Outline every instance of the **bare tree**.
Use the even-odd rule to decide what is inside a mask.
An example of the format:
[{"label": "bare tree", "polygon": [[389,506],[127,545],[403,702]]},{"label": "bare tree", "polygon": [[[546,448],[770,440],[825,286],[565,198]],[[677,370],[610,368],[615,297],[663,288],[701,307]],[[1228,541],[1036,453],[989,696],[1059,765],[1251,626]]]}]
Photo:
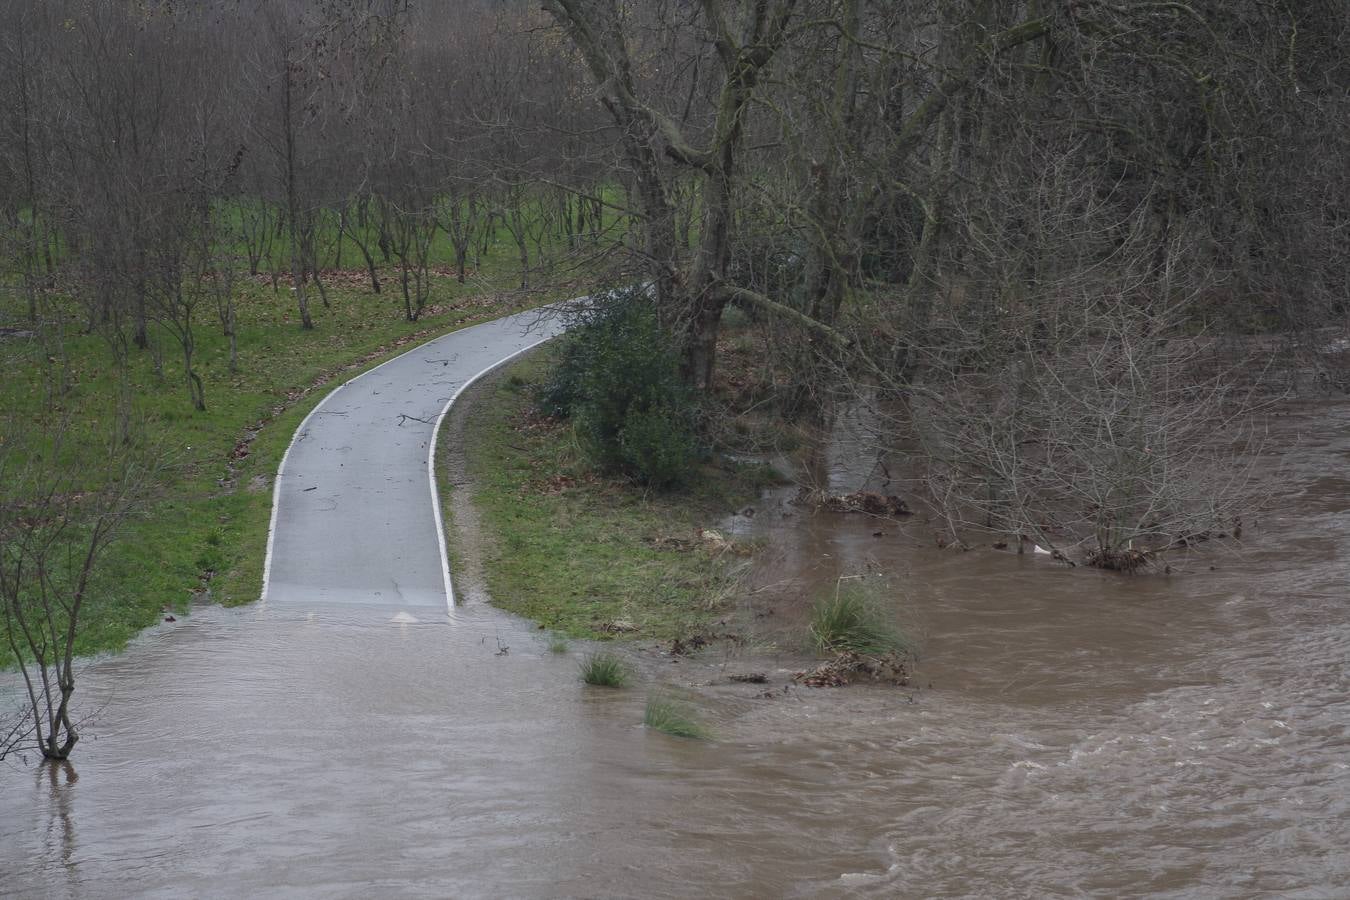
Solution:
[{"label": "bare tree", "polygon": [[97,457],[81,448],[82,466],[71,467],[65,457],[73,451],[71,423],[63,415],[47,409],[39,429],[8,416],[0,449],[0,609],[10,650],[17,661],[27,700],[27,727],[13,729],[0,749],[0,757],[30,738],[47,760],[66,760],[80,738],[70,705],[76,686],[76,645],[82,611],[94,592],[100,560],[147,489],[152,469],[142,448],[126,440],[127,427],[112,427]]},{"label": "bare tree", "polygon": [[45,12],[25,3],[13,2],[0,7],[0,13],[10,25],[0,40],[0,67],[8,89],[0,92],[0,211],[0,224],[5,239],[0,244],[5,257],[18,261],[25,294],[29,322],[36,322],[39,286],[54,274],[53,229],[43,191],[47,184],[49,137],[40,111],[45,99],[39,64],[44,54],[43,40],[49,32],[41,18]]},{"label": "bare tree", "polygon": [[284,218],[292,289],[295,293],[302,329],[314,328],[307,291],[307,267],[305,254],[315,221],[315,202],[311,197],[308,170],[311,164],[310,138],[327,111],[313,83],[317,78],[317,36],[306,19],[292,12],[288,4],[265,4],[261,9],[265,40],[257,43],[248,70],[254,93],[260,101],[251,123],[256,142],[266,148],[272,169],[272,184],[279,187],[279,199]]},{"label": "bare tree", "polygon": [[[727,281],[736,208],[734,198],[743,158],[747,116],[759,82],[788,37],[798,5],[794,0],[747,4],[707,0],[694,7],[669,9],[684,33],[695,37],[713,60],[718,74],[706,121],[699,130],[702,141],[689,136],[695,131],[676,114],[662,110],[643,89],[640,66],[647,61],[633,54],[647,49],[640,33],[646,25],[659,32],[663,22],[646,22],[638,15],[624,15],[613,0],[550,0],[544,8],[565,28],[599,88],[601,100],[619,130],[624,165],[631,179],[643,224],[642,246],[664,322],[681,333],[686,373],[691,382],[704,390],[711,384],[718,330],[723,310],[737,292]],[[671,187],[680,171],[700,178],[698,245],[689,259],[680,257],[676,214]]]},{"label": "bare tree", "polygon": [[1135,284],[1128,294],[1110,293],[1099,283],[1090,294],[1064,295],[1051,337],[1029,320],[1020,328],[1010,327],[998,350],[980,359],[982,341],[972,332],[963,344],[969,351],[965,365],[930,370],[921,384],[908,384],[906,433],[913,434],[924,456],[928,492],[958,542],[970,531],[991,531],[1018,545],[1026,538],[1063,561],[1129,572],[1146,564],[1157,554],[1239,528],[1242,514],[1254,501],[1248,486],[1253,445],[1251,382],[1237,377],[1230,365],[1216,365],[1211,341],[1179,335],[1176,325],[1185,308],[1159,309],[1149,294],[1154,285]]}]

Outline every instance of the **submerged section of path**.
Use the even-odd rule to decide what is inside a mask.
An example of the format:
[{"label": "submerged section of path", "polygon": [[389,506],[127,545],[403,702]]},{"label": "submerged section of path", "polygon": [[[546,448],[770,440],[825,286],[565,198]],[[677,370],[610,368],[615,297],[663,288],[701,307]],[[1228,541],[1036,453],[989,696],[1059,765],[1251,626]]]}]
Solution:
[{"label": "submerged section of path", "polygon": [[300,426],[277,474],[263,598],[273,602],[342,603],[399,607],[445,607],[451,595],[443,539],[430,459],[437,422],[460,389],[484,372],[558,333],[561,323],[532,311],[467,328],[436,338],[345,383],[324,398]]}]

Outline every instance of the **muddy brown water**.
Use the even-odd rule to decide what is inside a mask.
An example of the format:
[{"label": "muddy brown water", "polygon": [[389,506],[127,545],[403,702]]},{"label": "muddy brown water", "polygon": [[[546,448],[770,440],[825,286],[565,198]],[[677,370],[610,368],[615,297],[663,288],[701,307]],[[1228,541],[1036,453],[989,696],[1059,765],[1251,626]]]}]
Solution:
[{"label": "muddy brown water", "polygon": [[[887,572],[925,649],[914,688],[783,689],[794,653],[731,654],[721,649],[691,661],[638,653],[645,683],[681,684],[708,714],[719,739],[708,744],[669,738],[640,727],[645,690],[603,691],[577,682],[577,655],[551,655],[531,627],[478,602],[421,623],[390,623],[387,609],[261,605],[236,611],[209,607],[145,635],[123,655],[89,664],[80,681],[87,736],[67,770],[0,763],[0,895],[21,897],[382,896],[1347,897],[1350,886],[1350,403],[1309,405],[1273,421],[1268,466],[1273,501],[1239,547],[1214,547],[1177,561],[1173,576],[1114,577],[990,550],[937,551],[921,521],[885,526],[856,516],[808,515],[774,496],[730,528],[770,535],[758,577],[765,586],[759,621],[764,636],[789,634],[800,609],[785,599],[869,570]],[[728,671],[768,670],[774,699],[756,699],[765,686],[724,683]]]}]

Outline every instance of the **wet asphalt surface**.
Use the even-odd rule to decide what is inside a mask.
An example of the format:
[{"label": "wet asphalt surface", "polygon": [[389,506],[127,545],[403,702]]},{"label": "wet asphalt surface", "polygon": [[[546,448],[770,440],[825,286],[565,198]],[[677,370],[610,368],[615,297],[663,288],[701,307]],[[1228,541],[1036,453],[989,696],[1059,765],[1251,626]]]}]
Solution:
[{"label": "wet asphalt surface", "polygon": [[429,475],[429,456],[436,423],[456,392],[475,376],[562,330],[559,321],[530,311],[450,333],[422,345],[338,387],[317,406],[298,431],[277,477],[264,597],[268,602],[341,603],[413,609],[446,608],[449,589],[439,518]]}]

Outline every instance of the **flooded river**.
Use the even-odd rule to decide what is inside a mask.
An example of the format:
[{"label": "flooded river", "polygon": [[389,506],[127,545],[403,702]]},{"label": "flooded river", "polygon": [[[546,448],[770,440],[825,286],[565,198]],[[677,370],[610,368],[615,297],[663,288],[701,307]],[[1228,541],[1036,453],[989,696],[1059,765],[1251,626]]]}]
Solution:
[{"label": "flooded river", "polygon": [[[1350,889],[1350,404],[1307,406],[1273,422],[1270,472],[1283,462],[1272,500],[1240,544],[1178,559],[1171,576],[1115,577],[991,550],[938,551],[923,526],[767,507],[742,527],[772,535],[762,555],[782,584],[759,595],[766,637],[799,615],[788,598],[867,570],[887,572],[925,649],[914,688],[783,689],[793,654],[682,659],[642,654],[645,681],[683,684],[707,713],[719,738],[710,744],[669,738],[640,727],[644,692],[586,689],[576,678],[577,654],[551,655],[530,626],[471,600],[452,615],[392,623],[387,609],[266,604],[234,611],[208,607],[145,635],[124,655],[90,664],[80,682],[87,737],[65,770],[0,763],[0,895],[21,897],[222,896],[412,896],[1345,897]],[[772,686],[730,685],[722,675],[751,668],[770,672]]]}]

